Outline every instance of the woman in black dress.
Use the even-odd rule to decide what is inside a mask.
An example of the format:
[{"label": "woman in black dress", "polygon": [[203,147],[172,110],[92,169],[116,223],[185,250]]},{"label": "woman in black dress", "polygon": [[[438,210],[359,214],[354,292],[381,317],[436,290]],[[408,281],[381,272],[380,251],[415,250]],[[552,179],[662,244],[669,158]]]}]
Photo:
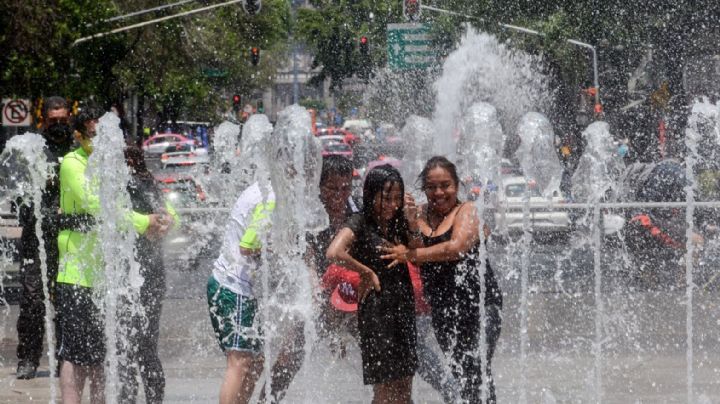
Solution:
[{"label": "woman in black dress", "polygon": [[389,164],[374,168],[368,173],[363,189],[363,208],[360,214],[354,215],[336,236],[327,251],[327,259],[361,274],[361,281],[358,292],[360,299],[358,311],[358,326],[363,366],[364,383],[374,385],[373,404],[386,403],[406,404],[410,402],[412,379],[417,367],[415,320],[413,289],[407,266],[403,264],[388,267],[392,260],[381,260],[379,248],[384,245],[407,243],[408,225],[403,213],[404,184],[399,172]]},{"label": "woman in black dress", "polygon": [[[410,244],[383,247],[383,258],[393,260],[392,266],[410,261],[420,265],[425,294],[431,306],[433,326],[439,345],[450,361],[454,375],[460,384],[460,393],[465,403],[481,403],[482,362],[480,353],[481,313],[481,263],[479,255],[480,241],[480,219],[476,208],[472,202],[460,202],[457,195],[460,183],[453,163],[438,155],[427,162],[419,178],[428,201],[427,205],[415,208],[413,199],[408,195],[405,201],[410,231]],[[502,296],[493,271],[486,259],[484,278],[484,308],[486,315],[487,373],[488,379],[487,402],[496,402],[494,384],[490,370],[490,364],[501,329],[500,311],[502,304]],[[489,229],[484,226],[485,239],[489,234]]]}]

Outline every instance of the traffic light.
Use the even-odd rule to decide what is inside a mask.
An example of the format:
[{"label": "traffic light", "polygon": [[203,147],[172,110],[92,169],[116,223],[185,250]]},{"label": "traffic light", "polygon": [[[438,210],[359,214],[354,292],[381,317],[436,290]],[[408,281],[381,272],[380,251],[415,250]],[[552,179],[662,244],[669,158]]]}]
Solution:
[{"label": "traffic light", "polygon": [[262,4],[261,0],[243,0],[242,4],[245,11],[251,16],[253,16],[257,14],[261,9]]},{"label": "traffic light", "polygon": [[257,66],[259,62],[260,58],[260,49],[257,47],[252,47],[250,57],[251,55],[251,63],[253,66]]},{"label": "traffic light", "polygon": [[414,22],[419,20],[421,13],[421,0],[403,0],[403,14],[408,21]]},{"label": "traffic light", "polygon": [[367,57],[369,54],[369,46],[368,39],[365,35],[360,38],[360,43],[359,48],[360,52],[363,57]]},{"label": "traffic light", "polygon": [[240,95],[235,94],[232,98],[233,110],[238,111],[240,108],[241,99]]}]

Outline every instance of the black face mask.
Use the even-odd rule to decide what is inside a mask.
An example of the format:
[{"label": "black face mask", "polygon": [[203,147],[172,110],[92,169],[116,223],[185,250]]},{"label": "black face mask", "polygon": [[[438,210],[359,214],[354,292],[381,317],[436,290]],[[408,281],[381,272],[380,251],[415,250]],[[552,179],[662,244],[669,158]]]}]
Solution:
[{"label": "black face mask", "polygon": [[58,123],[54,123],[49,126],[46,131],[46,137],[53,142],[57,144],[66,144],[72,142],[72,135],[73,131],[69,124],[60,122]]}]

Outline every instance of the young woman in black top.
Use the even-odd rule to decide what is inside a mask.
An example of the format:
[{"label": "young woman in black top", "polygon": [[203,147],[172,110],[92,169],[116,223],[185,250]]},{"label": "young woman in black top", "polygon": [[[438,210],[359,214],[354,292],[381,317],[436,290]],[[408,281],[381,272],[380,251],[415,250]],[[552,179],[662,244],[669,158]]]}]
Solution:
[{"label": "young woman in black top", "polygon": [[[482,365],[480,351],[480,311],[481,277],[479,217],[473,202],[459,202],[458,195],[459,181],[454,164],[444,157],[436,156],[427,162],[419,178],[428,201],[427,205],[416,208],[411,197],[406,194],[405,201],[411,236],[410,244],[383,247],[383,258],[392,260],[392,266],[410,261],[420,265],[425,294],[431,306],[433,326],[439,345],[450,361],[464,401],[470,403],[479,403],[481,399]],[[486,259],[485,265],[484,284],[485,288],[484,307],[486,315],[487,371],[488,379],[487,402],[496,402],[493,380],[490,371],[490,364],[500,332],[502,297],[492,269]],[[489,229],[484,226],[485,239],[489,234]]]},{"label": "young woman in black top", "polygon": [[404,185],[399,172],[389,164],[374,168],[367,174],[363,189],[363,207],[361,213],[353,216],[333,240],[327,252],[327,259],[361,274],[359,291],[358,326],[363,366],[364,383],[374,385],[373,404],[388,403],[406,404],[410,402],[412,379],[417,366],[415,321],[413,288],[407,267],[404,263],[390,267],[391,260],[382,260],[379,247],[390,244],[406,244],[408,240],[408,224],[403,212]]}]

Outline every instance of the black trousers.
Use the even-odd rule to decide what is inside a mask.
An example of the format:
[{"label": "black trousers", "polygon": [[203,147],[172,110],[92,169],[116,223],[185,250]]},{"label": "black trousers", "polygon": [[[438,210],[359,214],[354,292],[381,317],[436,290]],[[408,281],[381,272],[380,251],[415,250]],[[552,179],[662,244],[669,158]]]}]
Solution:
[{"label": "black trousers", "polygon": [[146,260],[140,259],[141,273],[144,278],[144,282],[140,289],[139,302],[132,304],[125,298],[118,313],[122,332],[118,342],[118,351],[120,358],[118,373],[121,385],[119,403],[136,403],[139,389],[137,378],[138,372],[142,380],[146,403],[162,403],[164,399],[165,383],[165,374],[158,353],[158,344],[160,329],[160,319],[165,291],[165,279],[161,256],[156,256],[152,259]]},{"label": "black trousers", "polygon": [[[461,287],[453,285],[434,289],[429,285],[426,294],[432,307],[432,323],[439,346],[451,363],[451,369],[457,383],[463,402],[472,404],[481,403],[482,373],[482,356],[480,350],[481,314],[479,281],[470,277],[471,281]],[[495,389],[491,371],[492,359],[501,330],[500,305],[488,305],[484,307],[486,315],[486,327],[484,331],[486,336],[487,354],[485,359],[487,363],[488,388],[487,403],[496,403]]]},{"label": "black trousers", "polygon": [[[39,246],[33,222],[23,228],[20,243],[20,282],[22,287],[17,324],[18,341],[17,352],[18,361],[29,362],[37,366],[41,358],[45,332],[45,308],[43,286],[39,253]],[[50,293],[51,301],[54,305],[54,288],[58,267],[58,259],[57,232],[47,226],[43,226],[43,237],[47,260],[48,289]],[[57,340],[57,322],[55,322],[55,335]]]}]

